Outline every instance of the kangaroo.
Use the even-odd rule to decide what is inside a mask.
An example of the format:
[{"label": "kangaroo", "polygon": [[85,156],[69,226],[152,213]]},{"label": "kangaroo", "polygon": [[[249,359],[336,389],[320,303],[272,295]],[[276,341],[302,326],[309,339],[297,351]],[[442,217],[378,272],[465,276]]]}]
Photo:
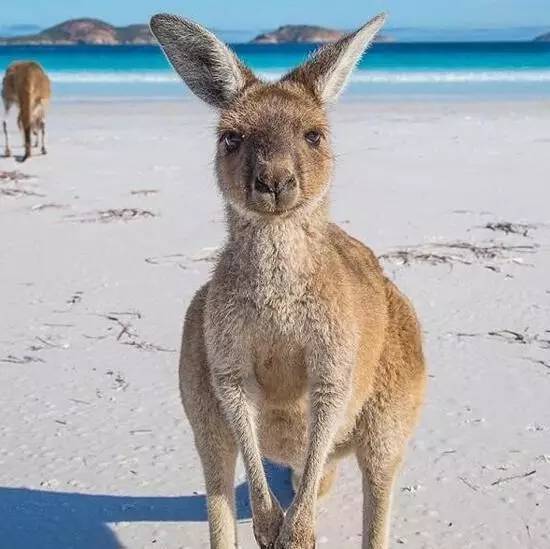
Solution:
[{"label": "kangaroo", "polygon": [[3,80],[2,95],[5,112],[3,124],[3,130],[5,138],[5,157],[11,156],[8,137],[6,119],[12,104],[19,104],[18,124],[24,135],[25,154],[20,161],[24,161],[31,156],[31,134],[35,134],[36,140],[35,147],[38,147],[38,133],[41,133],[41,153],[46,155],[45,138],[45,113],[51,95],[50,80],[40,65],[34,62],[15,62],[8,67]]},{"label": "kangaroo", "polygon": [[[167,14],[153,16],[150,27],[178,74],[198,97],[219,110],[216,161],[217,182],[225,203],[227,238],[210,280],[195,294],[185,317],[180,364],[180,390],[185,411],[191,425],[205,476],[211,548],[224,549],[237,547],[234,496],[234,472],[238,452],[242,455],[249,486],[255,539],[261,548],[308,549],[315,547],[316,499],[330,488],[339,458],[354,453],[362,473],[364,501],[363,518],[363,549],[387,549],[392,486],[422,403],[426,376],[419,325],[411,304],[385,275],[372,251],[329,221],[329,192],[333,161],[326,109],[341,91],[362,54],[384,23],[384,15],[379,15],[357,31],[319,50],[302,65],[273,83],[262,82],[212,33],[191,21]],[[295,497],[285,513],[270,490],[262,464],[264,457],[293,469]]]}]

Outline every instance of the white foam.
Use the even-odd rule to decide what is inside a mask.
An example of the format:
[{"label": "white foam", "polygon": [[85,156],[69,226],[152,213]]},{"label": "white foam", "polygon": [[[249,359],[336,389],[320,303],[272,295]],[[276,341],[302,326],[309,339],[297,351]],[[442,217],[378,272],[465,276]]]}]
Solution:
[{"label": "white foam", "polygon": [[385,71],[358,71],[351,80],[358,82],[379,83],[411,83],[415,84],[430,83],[475,83],[494,82],[511,83],[522,82],[526,83],[533,82],[550,82],[550,70],[505,70],[483,71],[468,71],[459,70],[455,71],[412,71],[408,72],[402,71],[397,72]]},{"label": "white foam", "polygon": [[181,82],[181,79],[175,74],[168,71],[146,72],[99,71],[63,72],[56,72],[54,71],[49,74],[52,81],[56,83],[67,83],[71,84],[82,83],[110,83],[114,84],[137,83],[168,83]]},{"label": "white foam", "polygon": [[[550,69],[548,70],[512,70],[468,71],[463,70],[447,71],[395,71],[359,70],[352,77],[352,82],[361,83],[406,84],[466,83],[527,83],[550,82]],[[125,72],[107,71],[54,72],[50,73],[52,81],[56,83],[73,84],[159,84],[180,83],[180,78],[175,74],[168,71],[147,72],[129,71]],[[276,80],[285,73],[280,71],[259,71],[260,77],[270,80]]]},{"label": "white foam", "polygon": [[[488,83],[492,82],[499,83],[525,83],[550,82],[550,69],[544,70],[523,70],[509,70],[471,71],[463,70],[441,71],[391,71],[369,70],[358,70],[351,77],[351,82],[362,83],[398,84],[461,83]],[[265,79],[274,80],[283,76],[284,72],[266,71],[258,74]]]}]

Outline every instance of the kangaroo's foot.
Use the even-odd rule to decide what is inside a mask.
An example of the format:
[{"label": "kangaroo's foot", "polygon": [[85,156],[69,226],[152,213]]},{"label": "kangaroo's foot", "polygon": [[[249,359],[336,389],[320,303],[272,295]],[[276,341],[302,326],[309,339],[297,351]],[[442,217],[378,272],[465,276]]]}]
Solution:
[{"label": "kangaroo's foot", "polygon": [[300,516],[300,514],[293,514],[291,510],[289,515],[287,514],[279,535],[274,545],[274,549],[315,549],[316,545],[313,521],[309,515],[305,516]]},{"label": "kangaroo's foot", "polygon": [[253,511],[253,529],[256,540],[261,549],[273,549],[275,541],[279,534],[279,532],[284,520],[284,513],[277,501],[273,497],[271,506],[269,510],[261,510]]}]

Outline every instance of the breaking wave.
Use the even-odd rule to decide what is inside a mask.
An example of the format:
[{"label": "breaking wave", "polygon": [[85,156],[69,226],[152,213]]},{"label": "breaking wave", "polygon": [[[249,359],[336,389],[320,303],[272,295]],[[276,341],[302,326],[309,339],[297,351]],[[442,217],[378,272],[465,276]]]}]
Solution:
[{"label": "breaking wave", "polygon": [[[500,70],[468,71],[464,70],[446,71],[395,71],[359,70],[352,77],[351,81],[357,83],[402,84],[472,83],[525,83],[550,82],[550,70]],[[155,72],[145,71],[105,71],[57,72],[53,71],[50,75],[53,82],[67,84],[162,84],[179,83],[180,79],[177,75],[168,71],[159,71]],[[282,76],[284,71],[259,71],[260,76],[266,79],[274,80]]]}]

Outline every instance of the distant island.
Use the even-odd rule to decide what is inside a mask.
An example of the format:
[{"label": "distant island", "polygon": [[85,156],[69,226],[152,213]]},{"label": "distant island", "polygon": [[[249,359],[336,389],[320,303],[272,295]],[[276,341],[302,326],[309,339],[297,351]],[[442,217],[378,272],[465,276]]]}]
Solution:
[{"label": "distant island", "polygon": [[116,27],[101,20],[89,18],[81,18],[66,21],[37,33],[0,38],[0,44],[9,45],[74,45],[79,44],[102,45],[147,44],[157,43],[149,29],[148,25],[142,24],[136,24],[123,27]]},{"label": "distant island", "polygon": [[[135,24],[118,27],[96,18],[79,18],[68,20],[43,30],[35,25],[0,25],[0,45],[141,45],[156,44],[156,40],[151,33],[147,24]],[[270,44],[301,43],[320,44],[336,41],[345,35],[348,31],[334,29],[310,25],[284,25],[272,31],[263,33],[250,40],[253,35],[250,31],[231,31],[213,30],[227,42],[243,42],[249,40],[254,44]],[[382,34],[375,38],[375,42],[393,42],[401,39],[398,28],[395,37]],[[523,35],[521,40],[531,40],[539,42],[550,42],[550,31],[533,38]],[[429,41],[431,37],[423,37],[420,41]],[[411,41],[411,37],[405,37],[404,41]],[[437,35],[436,41],[442,39]]]},{"label": "distant island", "polygon": [[[101,20],[92,18],[80,18],[66,21],[38,32],[13,35],[11,31],[5,36],[0,38],[0,45],[112,45],[155,44],[156,41],[146,24],[137,24],[121,27],[117,27]],[[346,32],[317,26],[301,25],[285,25],[271,32],[260,34],[250,42],[257,44],[306,43],[325,43],[337,40],[346,34]],[[388,36],[377,36],[376,41],[383,42],[391,41]],[[29,25],[29,30],[35,30]]]},{"label": "distant island", "polygon": [[[254,38],[251,42],[257,44],[305,43],[324,43],[336,41],[345,35],[345,31],[331,29],[317,26],[303,25],[286,25],[280,27],[274,31],[261,34]],[[374,40],[378,42],[385,42],[392,41],[386,36],[380,35]]]}]

